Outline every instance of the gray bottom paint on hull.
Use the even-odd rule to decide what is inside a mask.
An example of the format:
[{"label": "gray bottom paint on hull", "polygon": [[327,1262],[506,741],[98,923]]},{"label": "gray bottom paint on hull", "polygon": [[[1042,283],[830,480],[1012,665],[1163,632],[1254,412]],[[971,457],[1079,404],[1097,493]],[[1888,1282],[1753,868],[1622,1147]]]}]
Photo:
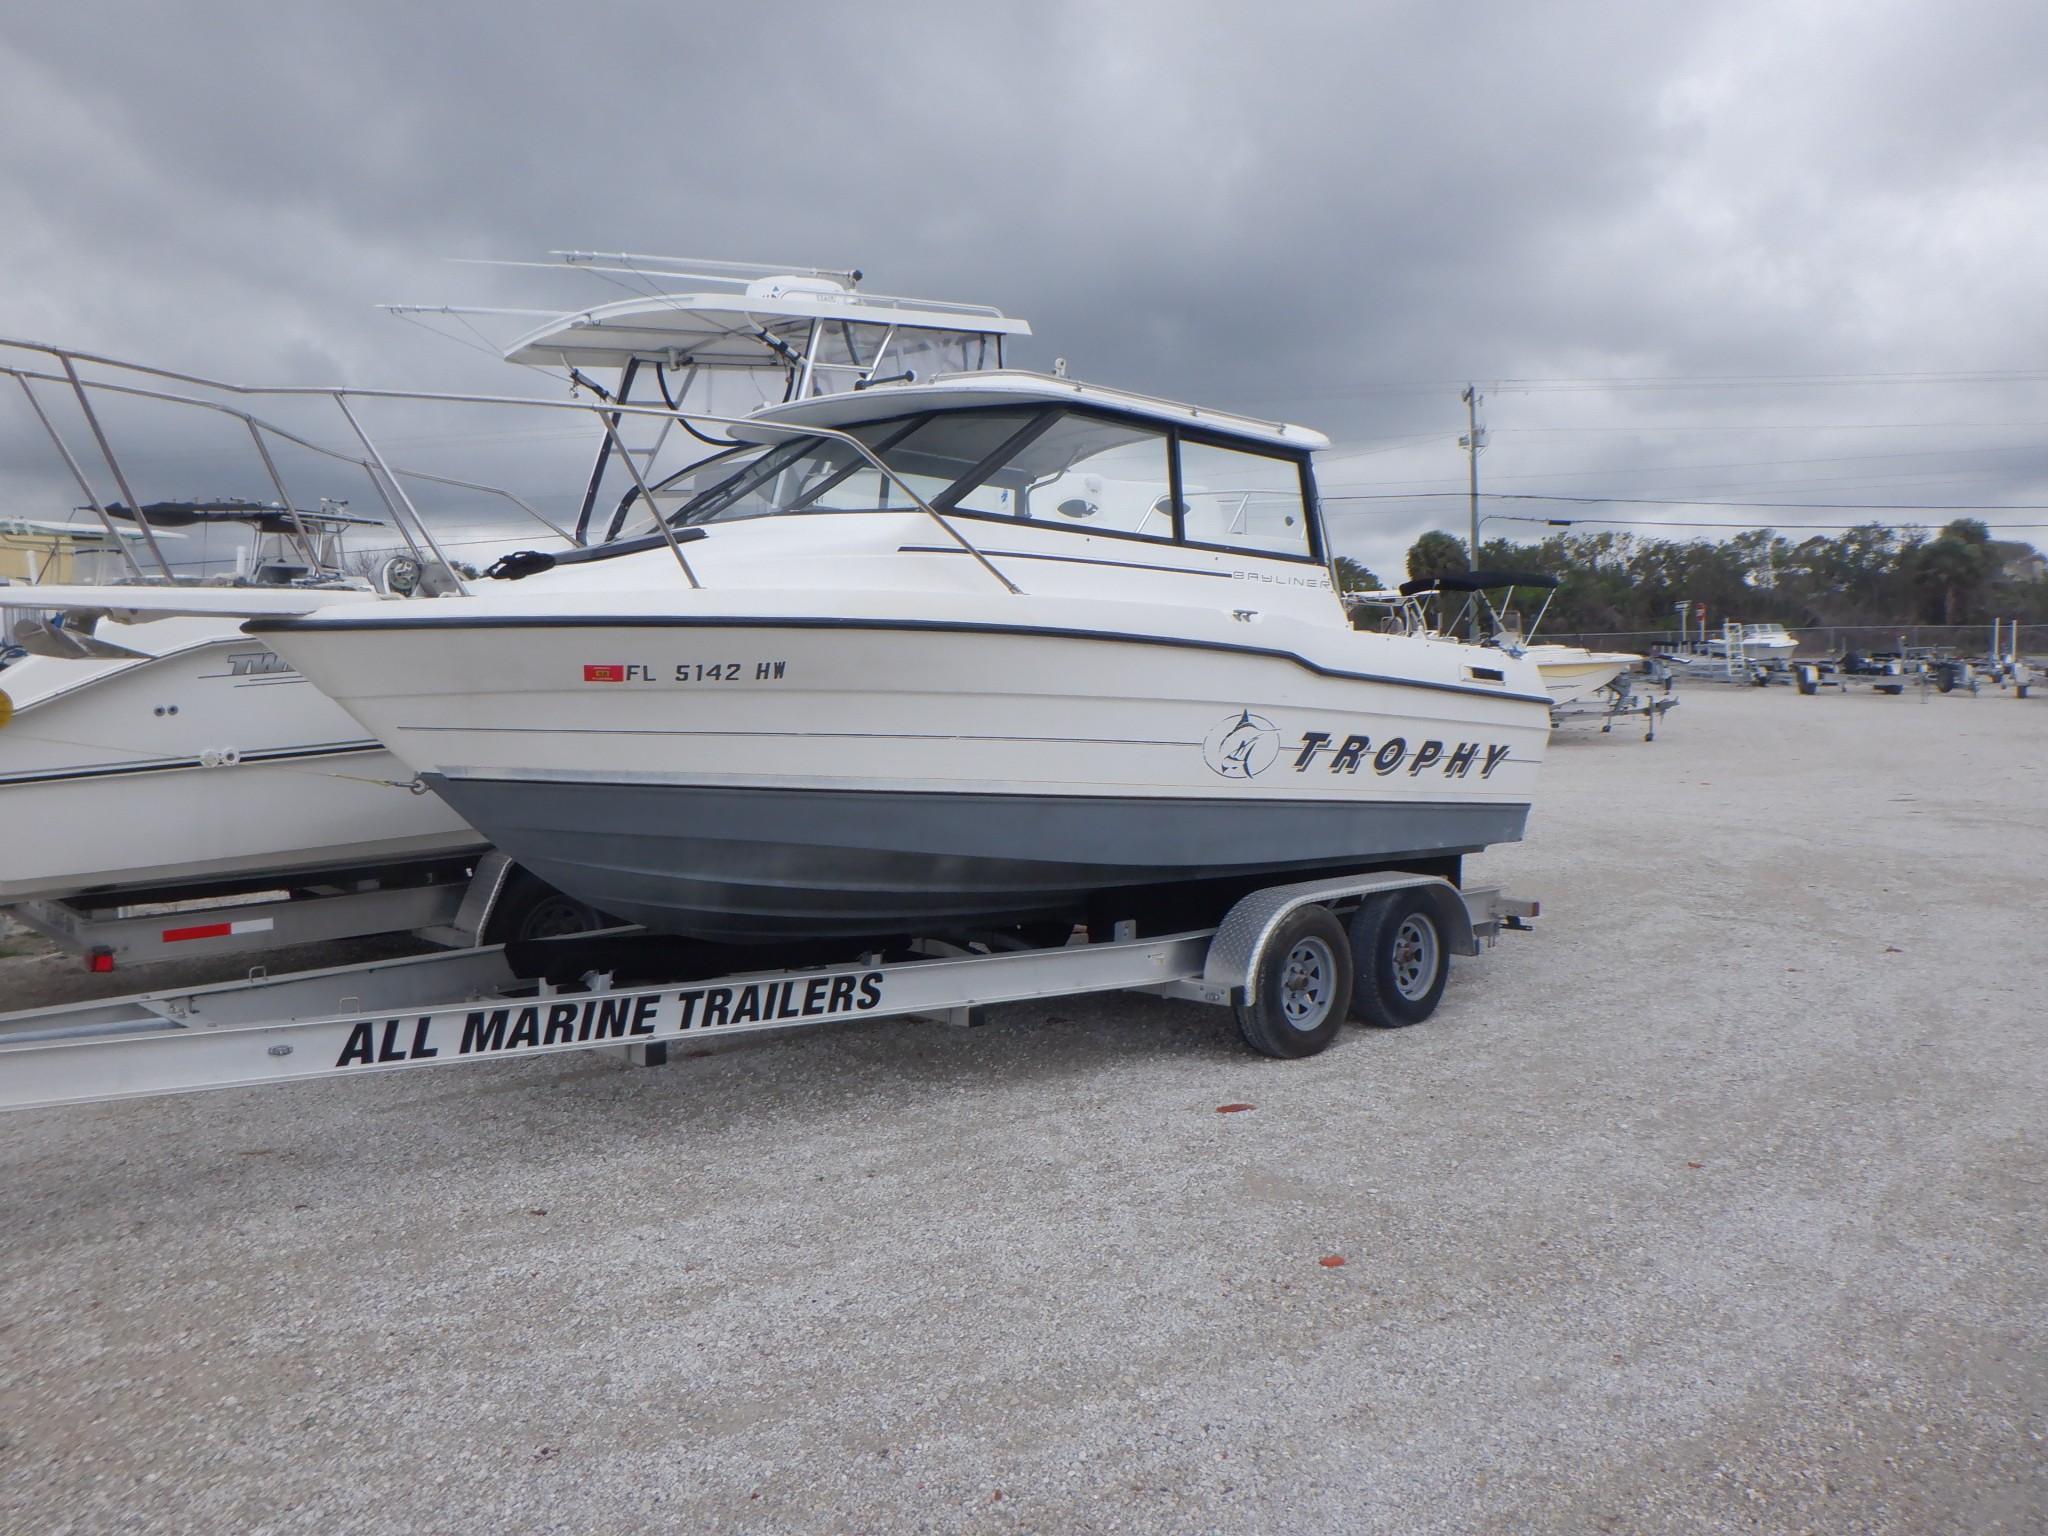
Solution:
[{"label": "gray bottom paint on hull", "polygon": [[558,888],[613,915],[658,931],[736,942],[780,938],[920,934],[1070,912],[1092,892],[1261,874],[1283,875],[1465,853],[1521,837],[1529,807],[1519,805],[1358,803],[815,790],[452,778],[430,773],[430,785],[506,854]]}]

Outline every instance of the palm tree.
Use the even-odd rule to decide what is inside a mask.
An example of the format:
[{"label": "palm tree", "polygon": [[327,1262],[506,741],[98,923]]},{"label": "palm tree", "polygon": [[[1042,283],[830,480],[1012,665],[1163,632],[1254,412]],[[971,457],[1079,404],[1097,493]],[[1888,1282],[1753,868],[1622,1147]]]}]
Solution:
[{"label": "palm tree", "polygon": [[1414,579],[1461,573],[1469,569],[1465,542],[1440,530],[1423,533],[1412,545],[1407,554],[1406,563],[1409,576]]}]

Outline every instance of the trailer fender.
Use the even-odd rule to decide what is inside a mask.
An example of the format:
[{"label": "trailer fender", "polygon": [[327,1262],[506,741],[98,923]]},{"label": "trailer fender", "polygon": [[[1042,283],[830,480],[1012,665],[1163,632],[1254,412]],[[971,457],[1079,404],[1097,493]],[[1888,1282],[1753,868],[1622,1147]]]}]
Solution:
[{"label": "trailer fender", "polygon": [[1208,949],[1203,976],[1204,987],[1226,989],[1234,1002],[1244,1002],[1245,988],[1284,918],[1305,904],[1349,904],[1354,899],[1391,891],[1419,888],[1428,892],[1451,953],[1469,955],[1480,952],[1471,917],[1458,890],[1440,877],[1394,872],[1272,887],[1245,896],[1227,913]]}]

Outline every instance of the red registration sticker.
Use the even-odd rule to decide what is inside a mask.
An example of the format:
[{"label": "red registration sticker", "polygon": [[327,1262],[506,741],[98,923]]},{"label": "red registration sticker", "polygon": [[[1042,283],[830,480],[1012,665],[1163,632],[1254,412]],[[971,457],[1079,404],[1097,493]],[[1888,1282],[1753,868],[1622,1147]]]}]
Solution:
[{"label": "red registration sticker", "polygon": [[621,664],[584,664],[583,669],[583,680],[587,683],[621,683],[625,681],[625,667]]}]

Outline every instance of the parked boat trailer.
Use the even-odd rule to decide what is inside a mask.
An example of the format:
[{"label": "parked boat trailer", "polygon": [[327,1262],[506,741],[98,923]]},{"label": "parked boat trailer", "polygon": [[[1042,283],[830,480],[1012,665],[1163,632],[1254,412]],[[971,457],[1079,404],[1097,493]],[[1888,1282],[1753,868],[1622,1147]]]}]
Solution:
[{"label": "parked boat trailer", "polygon": [[1616,720],[1640,716],[1645,721],[1645,742],[1654,742],[1658,719],[1680,703],[1673,693],[1675,674],[1662,658],[1653,655],[1644,659],[1639,667],[1632,665],[1587,699],[1552,707],[1551,718],[1553,729],[1598,721],[1603,734],[1611,734]]},{"label": "parked boat trailer", "polygon": [[1143,938],[1124,922],[1107,939],[1036,948],[926,943],[834,964],[618,984],[623,965],[561,978],[587,957],[663,942],[625,931],[478,948],[0,1015],[0,1109],[24,1109],[594,1049],[622,1050],[646,1065],[663,1061],[671,1044],[864,1019],[925,1015],[969,1025],[991,1004],[1128,989],[1232,1007],[1247,1046],[1268,1056],[1305,1057],[1329,1046],[1350,1014],[1379,1026],[1418,1023],[1436,1009],[1452,954],[1477,955],[1505,929],[1526,929],[1540,908],[1490,887],[1461,890],[1439,877],[1394,873],[1271,886],[1241,898],[1217,927]]},{"label": "parked boat trailer", "polygon": [[2019,624],[1993,619],[1989,651],[1977,657],[1952,655],[1945,647],[1909,647],[1902,634],[1897,651],[1866,656],[1853,652],[1839,660],[1805,660],[1792,663],[1799,693],[1811,696],[1830,686],[1845,693],[1858,686],[1894,696],[1902,695],[1909,683],[1917,685],[1923,700],[1930,691],[1946,694],[1965,689],[1974,697],[1985,684],[2013,691],[2015,698],[2026,699],[2035,680],[2034,670],[2019,649]]}]

